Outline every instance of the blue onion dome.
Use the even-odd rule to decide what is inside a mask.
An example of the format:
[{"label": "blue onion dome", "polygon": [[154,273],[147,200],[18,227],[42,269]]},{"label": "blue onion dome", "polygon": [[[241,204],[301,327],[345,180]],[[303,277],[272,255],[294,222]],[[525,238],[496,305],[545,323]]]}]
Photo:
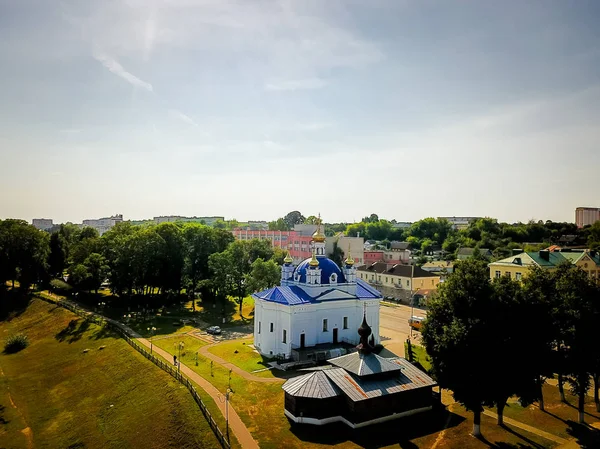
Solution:
[{"label": "blue onion dome", "polygon": [[[337,279],[337,283],[345,283],[346,281],[345,276],[336,263],[330,259],[325,257],[319,257],[315,258],[318,263],[318,266],[321,270],[321,284],[325,285],[330,284],[330,279],[332,274],[336,274]],[[306,282],[306,272],[311,265],[312,257],[300,263],[296,268],[294,272],[294,280],[297,273],[300,277],[299,282]]]}]

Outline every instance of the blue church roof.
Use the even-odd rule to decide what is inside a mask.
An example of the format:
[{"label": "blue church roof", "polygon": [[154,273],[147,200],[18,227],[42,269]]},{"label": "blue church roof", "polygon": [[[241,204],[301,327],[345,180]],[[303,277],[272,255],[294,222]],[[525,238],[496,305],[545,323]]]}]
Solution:
[{"label": "blue church roof", "polygon": [[[321,271],[321,285],[326,285],[330,283],[329,279],[332,273],[337,274],[337,283],[345,283],[346,281],[344,274],[334,261],[325,257],[317,257]],[[306,274],[311,258],[308,258],[299,264],[294,271],[294,276],[299,273],[300,277],[299,281],[303,283],[306,282]]]},{"label": "blue church roof", "polygon": [[[319,297],[323,296],[337,289],[333,287],[320,293],[317,297],[313,298],[301,288],[298,286],[293,285],[291,286],[277,286],[252,295],[256,298],[271,302],[293,306],[318,302]],[[356,282],[356,299],[361,300],[367,300],[381,298],[381,294],[362,280],[358,279]]]}]

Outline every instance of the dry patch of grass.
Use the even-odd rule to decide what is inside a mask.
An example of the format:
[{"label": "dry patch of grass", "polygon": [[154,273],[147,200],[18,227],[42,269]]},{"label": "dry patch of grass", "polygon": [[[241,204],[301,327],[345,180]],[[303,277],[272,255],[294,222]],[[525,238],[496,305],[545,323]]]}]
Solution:
[{"label": "dry patch of grass", "polygon": [[[132,349],[125,341],[61,308],[34,299],[25,312],[9,321],[0,322],[0,340],[17,331],[28,335],[31,345],[17,354],[0,354],[0,362],[3,372],[0,380],[0,447],[27,447],[28,432],[36,447],[84,447],[88,448],[123,447],[198,447],[215,448],[220,447],[197,406],[186,389],[172,378]],[[30,431],[21,432],[28,427]]]}]

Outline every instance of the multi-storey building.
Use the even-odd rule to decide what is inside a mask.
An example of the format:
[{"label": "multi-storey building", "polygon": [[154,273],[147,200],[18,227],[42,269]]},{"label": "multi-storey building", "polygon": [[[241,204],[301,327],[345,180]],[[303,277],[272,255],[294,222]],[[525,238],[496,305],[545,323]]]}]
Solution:
[{"label": "multi-storey building", "polygon": [[154,217],[154,223],[158,224],[166,222],[185,222],[200,223],[204,224],[208,226],[213,226],[215,222],[220,221],[224,221],[224,217],[220,216],[202,217],[195,217],[173,216],[161,216],[157,217]]},{"label": "multi-storey building", "polygon": [[91,219],[83,220],[83,227],[87,226],[96,229],[101,236],[103,234],[113,227],[118,223],[123,222],[123,214],[118,214],[114,216],[97,219]]},{"label": "multi-storey building", "polygon": [[482,217],[438,217],[441,219],[445,219],[451,223],[455,229],[465,229],[469,227],[470,223],[477,220],[481,218]]},{"label": "multi-storey building", "polygon": [[591,225],[600,220],[600,208],[584,207],[577,207],[575,212],[576,218],[576,224],[578,228],[583,228],[584,226]]},{"label": "multi-storey building", "polygon": [[236,240],[250,240],[254,239],[267,240],[271,241],[272,245],[288,251],[293,259],[295,264],[312,256],[312,234],[317,230],[317,225],[296,225],[293,231],[284,231],[236,228],[232,232]]},{"label": "multi-storey building", "polygon": [[390,244],[390,249],[364,251],[365,265],[370,265],[376,262],[384,262],[388,264],[409,264],[411,252],[409,249],[409,242],[399,242],[395,241]]},{"label": "multi-storey building", "polygon": [[33,219],[32,221],[32,225],[36,228],[40,230],[48,230],[52,228],[53,226],[53,220],[51,219],[45,219],[41,218],[43,219]]}]

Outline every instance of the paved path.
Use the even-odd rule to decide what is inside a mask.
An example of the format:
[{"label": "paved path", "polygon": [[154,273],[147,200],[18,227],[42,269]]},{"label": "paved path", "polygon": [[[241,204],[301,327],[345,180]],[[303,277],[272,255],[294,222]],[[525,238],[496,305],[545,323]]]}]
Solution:
[{"label": "paved path", "polygon": [[[200,354],[221,365],[227,369],[231,369],[235,373],[240,376],[248,380],[257,382],[266,383],[283,383],[287,379],[273,378],[266,378],[257,376],[244,370],[214,354],[208,351],[208,349],[219,344],[220,343],[215,343],[200,347],[199,352]],[[193,335],[189,335],[193,337],[200,339],[200,338]]]},{"label": "paved path", "polygon": [[[533,434],[537,435],[541,437],[560,444],[565,444],[570,443],[569,440],[564,439],[553,434],[549,433],[528,425],[504,416],[504,423],[521,429]],[[498,415],[495,413],[488,410],[484,410],[483,414],[492,418],[497,419]]]},{"label": "paved path", "polygon": [[[223,394],[209,382],[200,376],[184,364],[180,362],[180,368],[182,373],[206,392],[215,402],[224,417],[227,416],[226,405],[223,399]],[[229,427],[234,434],[242,448],[255,449],[260,447],[231,405],[228,406],[229,423]],[[172,363],[173,356],[155,345],[151,345],[150,341],[142,337],[125,324],[94,312],[87,311],[88,314],[101,317],[123,329],[127,334],[148,348],[153,347],[153,353],[160,356],[169,363]],[[71,304],[83,310],[86,310],[81,305],[69,300],[57,298],[58,300]]]},{"label": "paved path", "polygon": [[[180,371],[192,381],[202,388],[206,393],[210,395],[224,416],[226,416],[226,405],[223,401],[223,394],[209,382],[184,364],[180,362]],[[242,448],[259,448],[258,444],[231,405],[229,405],[229,426],[235,435]],[[169,353],[154,345],[153,348],[153,353],[160,356],[170,363],[173,361],[173,356]],[[150,349],[150,342],[144,338],[137,338],[138,342]]]}]

